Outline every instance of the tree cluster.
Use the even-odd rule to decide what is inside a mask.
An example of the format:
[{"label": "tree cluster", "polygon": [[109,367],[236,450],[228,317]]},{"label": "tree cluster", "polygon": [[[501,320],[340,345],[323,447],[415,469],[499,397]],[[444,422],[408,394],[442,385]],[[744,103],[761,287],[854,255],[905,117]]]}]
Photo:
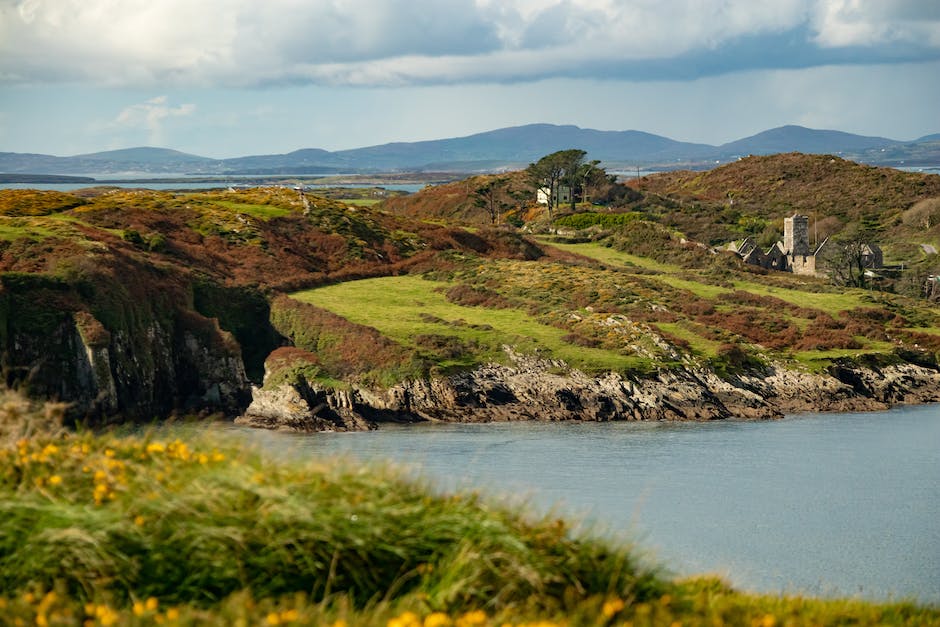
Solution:
[{"label": "tree cluster", "polygon": [[542,157],[538,162],[530,164],[526,170],[527,178],[534,187],[546,191],[549,218],[554,218],[554,211],[559,205],[559,189],[566,186],[570,191],[570,203],[573,211],[578,200],[587,200],[592,191],[615,182],[615,177],[607,174],[605,170],[599,166],[599,161],[584,162],[586,151],[578,149],[569,149],[556,152]]}]

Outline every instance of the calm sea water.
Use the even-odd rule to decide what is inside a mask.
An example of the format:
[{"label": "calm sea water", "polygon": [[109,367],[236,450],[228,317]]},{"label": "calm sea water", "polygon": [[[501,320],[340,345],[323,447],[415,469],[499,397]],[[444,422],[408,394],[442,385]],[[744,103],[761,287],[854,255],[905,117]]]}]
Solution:
[{"label": "calm sea water", "polygon": [[879,413],[806,415],[773,422],[651,423],[510,423],[471,425],[456,424],[391,427],[367,433],[297,435],[235,428],[236,433],[272,453],[311,457],[341,454],[357,460],[390,460],[404,464],[442,490],[472,487],[540,512],[557,512],[583,521],[594,530],[634,541],[676,574],[718,573],[745,590],[883,599],[911,598],[940,605],[940,406],[926,406]]},{"label": "calm sea water", "polygon": [[[0,189],[35,189],[47,191],[72,191],[97,186],[105,186],[135,189],[166,190],[185,190],[226,189],[230,183],[218,182],[181,182],[163,183],[155,181],[133,183],[113,182],[105,183],[50,183],[46,184],[30,183],[14,183],[0,184]],[[380,187],[389,190],[413,193],[425,188],[425,184],[388,184],[374,185],[364,183],[360,184],[310,185],[305,185],[305,189],[312,190],[320,188],[363,188]]]}]

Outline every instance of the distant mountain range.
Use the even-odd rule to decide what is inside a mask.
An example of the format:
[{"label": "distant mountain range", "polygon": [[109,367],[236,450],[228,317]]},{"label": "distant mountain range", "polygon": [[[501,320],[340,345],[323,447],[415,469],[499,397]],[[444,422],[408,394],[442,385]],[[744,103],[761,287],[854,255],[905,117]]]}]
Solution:
[{"label": "distant mountain range", "polygon": [[394,143],[332,152],[320,149],[304,149],[285,154],[248,156],[218,160],[161,148],[142,147],[65,157],[36,154],[0,152],[0,173],[75,175],[102,177],[132,175],[224,175],[325,174],[404,171],[490,171],[523,167],[546,154],[568,148],[579,148],[587,151],[589,159],[599,159],[609,168],[706,168],[751,154],[761,155],[785,152],[833,154],[865,163],[894,166],[940,167],[940,134],[929,135],[911,142],[796,126],[782,126],[719,146],[684,142],[640,131],[602,131],[567,125],[534,124],[490,131],[465,137],[406,143]]}]

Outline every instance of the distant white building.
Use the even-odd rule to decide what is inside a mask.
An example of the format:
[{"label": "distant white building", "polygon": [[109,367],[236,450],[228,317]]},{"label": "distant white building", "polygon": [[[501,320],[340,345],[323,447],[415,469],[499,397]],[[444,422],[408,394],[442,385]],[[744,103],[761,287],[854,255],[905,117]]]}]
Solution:
[{"label": "distant white building", "polygon": [[[566,186],[558,186],[556,189],[555,204],[559,205],[571,202],[571,189]],[[537,190],[537,203],[543,205],[549,205],[550,192],[549,188],[544,187]]]}]

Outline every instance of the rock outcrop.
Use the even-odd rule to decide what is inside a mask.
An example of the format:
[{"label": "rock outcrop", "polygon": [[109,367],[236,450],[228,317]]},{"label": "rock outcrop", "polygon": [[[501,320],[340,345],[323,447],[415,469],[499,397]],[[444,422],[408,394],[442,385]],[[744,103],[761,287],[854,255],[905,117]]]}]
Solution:
[{"label": "rock outcrop", "polygon": [[117,420],[151,420],[178,412],[220,412],[235,416],[243,411],[251,398],[239,343],[213,319],[183,308],[158,309],[143,303],[133,308],[131,301],[117,301],[113,309],[93,314],[79,292],[71,286],[51,279],[27,277],[21,285],[7,279],[0,287],[0,349],[5,385],[25,390],[30,396],[66,402],[68,418],[91,426]]},{"label": "rock outcrop", "polygon": [[596,378],[566,367],[563,363],[522,356],[509,351],[511,365],[490,364],[468,372],[446,377],[408,381],[383,390],[356,387],[340,390],[325,388],[304,380],[282,384],[273,390],[255,390],[254,400],[239,423],[255,426],[309,431],[365,429],[384,421],[441,421],[474,422],[521,420],[667,420],[774,419],[793,411],[851,411],[881,409],[894,404],[940,401],[940,371],[906,362],[877,368],[840,364],[829,374],[815,374],[772,366],[762,373],[752,373],[727,380],[706,369],[690,368],[663,370],[646,377],[627,377],[612,372]]}]

